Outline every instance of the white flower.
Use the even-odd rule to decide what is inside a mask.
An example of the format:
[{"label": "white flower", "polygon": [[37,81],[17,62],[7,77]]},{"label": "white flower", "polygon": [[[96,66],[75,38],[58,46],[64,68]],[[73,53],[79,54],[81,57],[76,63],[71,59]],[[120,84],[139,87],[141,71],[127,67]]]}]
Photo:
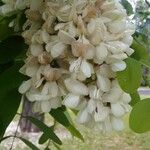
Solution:
[{"label": "white flower", "polygon": [[120,19],[113,21],[114,22],[109,22],[108,25],[108,30],[112,33],[116,33],[114,34],[121,32],[123,32],[126,28],[126,20],[124,19],[118,20]]},{"label": "white flower", "polygon": [[67,47],[66,44],[65,44],[61,42],[56,38],[53,39],[47,43],[46,48],[47,51],[50,52],[52,57],[54,58],[58,57],[63,54]]},{"label": "white flower", "polygon": [[19,93],[24,94],[25,93],[30,89],[31,85],[31,78],[30,80],[24,81],[20,86],[18,90],[19,90]]},{"label": "white flower", "polygon": [[[123,129],[123,123],[121,119],[130,109],[129,103],[131,99],[130,95],[122,91],[122,90],[117,81],[116,72],[124,70],[126,66],[125,60],[135,51],[130,48],[133,39],[131,36],[135,30],[133,26],[130,22],[125,10],[118,0],[95,0],[97,1],[82,0],[70,1],[69,3],[65,0],[61,1],[57,0],[57,1],[28,0],[28,8],[26,12],[27,20],[23,28],[25,30],[22,35],[25,39],[25,42],[29,45],[29,49],[27,53],[27,59],[25,60],[25,64],[20,71],[31,78],[27,81],[23,82],[18,91],[26,96],[29,101],[34,102],[33,110],[37,112],[48,112],[59,107],[63,104],[68,108],[79,111],[77,115],[77,122],[92,128],[97,127],[103,132],[108,132],[113,129],[119,131]],[[21,0],[15,1],[7,1],[6,5],[12,6],[10,8],[4,7],[3,13],[8,12],[15,7],[18,9],[23,8],[24,2]]]},{"label": "white flower", "polygon": [[110,82],[109,78],[106,77],[99,74],[97,74],[97,84],[100,89],[104,92],[108,92],[109,91],[111,86],[111,82]]},{"label": "white flower", "polygon": [[91,117],[87,110],[88,109],[83,109],[85,110],[80,111],[77,116],[77,119],[76,119],[78,123],[82,124],[86,123],[90,121]]},{"label": "white flower", "polygon": [[30,47],[31,54],[36,57],[40,55],[43,51],[44,50],[42,45],[40,44],[32,44]]},{"label": "white flower", "polygon": [[69,67],[70,72],[77,74],[80,74],[78,75],[83,74],[85,77],[86,78],[92,77],[91,76],[93,72],[93,68],[91,64],[86,61],[86,60],[81,58],[80,56],[78,59],[74,61],[70,64],[70,69]]},{"label": "white flower", "polygon": [[58,36],[61,42],[63,42],[65,44],[73,44],[71,43],[75,41],[74,37],[73,37],[68,33],[62,30],[60,30],[58,34]]},{"label": "white flower", "polygon": [[105,59],[106,59],[108,55],[108,51],[106,47],[102,42],[101,44],[96,47],[96,54],[95,55],[97,60],[101,62],[105,61]]},{"label": "white flower", "polygon": [[109,113],[109,108],[108,107],[104,107],[102,104],[98,103],[97,102],[95,113],[94,111],[94,116],[95,122],[102,122],[103,121],[108,117]]},{"label": "white flower", "polygon": [[75,108],[79,105],[80,101],[80,96],[79,95],[75,95],[71,93],[70,93],[64,98],[64,102],[63,102],[65,106],[72,109]]},{"label": "white flower", "polygon": [[119,103],[114,103],[116,104],[111,104],[111,110],[112,114],[116,117],[120,117],[124,115],[125,114],[125,110],[124,109]]},{"label": "white flower", "polygon": [[83,83],[76,80],[69,78],[71,79],[66,79],[65,82],[66,87],[68,90],[70,92],[74,94],[81,95],[88,95],[88,89]]},{"label": "white flower", "polygon": [[123,61],[121,60],[116,62],[112,64],[111,63],[111,67],[114,72],[121,71],[125,70],[126,68],[126,63]]},{"label": "white flower", "polygon": [[122,120],[118,118],[112,117],[111,120],[112,126],[114,130],[119,131],[123,130],[124,129],[124,125]]},{"label": "white flower", "polygon": [[26,60],[26,64],[20,69],[20,72],[30,77],[31,77],[35,76],[40,66],[37,59],[32,57],[30,57]]}]

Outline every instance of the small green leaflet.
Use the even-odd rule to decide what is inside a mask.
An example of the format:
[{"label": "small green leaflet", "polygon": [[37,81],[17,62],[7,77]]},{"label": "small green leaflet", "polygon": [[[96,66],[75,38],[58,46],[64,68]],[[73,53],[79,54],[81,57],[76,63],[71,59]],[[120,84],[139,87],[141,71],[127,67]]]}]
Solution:
[{"label": "small green leaflet", "polygon": [[141,72],[141,64],[139,62],[132,58],[129,58],[125,60],[127,66],[125,70],[118,72],[117,73],[117,78],[122,89],[127,93],[134,93],[138,88],[140,86],[142,77]]},{"label": "small green leaflet", "polygon": [[133,10],[132,5],[126,0],[121,0],[121,4],[123,5],[126,10],[128,15],[130,15],[134,13]]},{"label": "small green leaflet", "polygon": [[72,121],[68,120],[72,117],[69,117],[69,114],[66,109],[62,109],[62,108],[63,107],[51,110],[50,115],[52,115],[52,116],[55,120],[61,124],[67,129],[69,130],[72,135],[73,136],[74,136],[82,140],[83,142],[84,140],[84,139],[80,132],[76,129],[72,123]]},{"label": "small green leaflet", "polygon": [[138,133],[143,133],[149,131],[150,131],[150,98],[146,99],[145,99],[138,102],[133,108],[131,112],[129,120],[130,128],[134,131]]},{"label": "small green leaflet", "polygon": [[42,133],[46,134],[44,135],[55,142],[60,145],[63,143],[61,141],[53,131],[54,130],[50,127],[49,127],[39,120],[35,118],[31,117],[26,117],[35,125],[42,131],[44,132]]},{"label": "small green leaflet", "polygon": [[130,94],[131,98],[131,100],[130,105],[133,106],[138,102],[141,100],[140,97],[139,93],[136,91],[135,92]]},{"label": "small green leaflet", "polygon": [[133,50],[134,48],[134,53],[130,56],[133,58],[137,60],[148,59],[148,52],[144,46],[140,43],[139,44],[138,39],[136,39],[138,40],[134,39],[132,44],[131,47]]},{"label": "small green leaflet", "polygon": [[21,137],[19,139],[21,140],[29,147],[33,150],[41,150],[34,145],[34,144],[27,140]]}]

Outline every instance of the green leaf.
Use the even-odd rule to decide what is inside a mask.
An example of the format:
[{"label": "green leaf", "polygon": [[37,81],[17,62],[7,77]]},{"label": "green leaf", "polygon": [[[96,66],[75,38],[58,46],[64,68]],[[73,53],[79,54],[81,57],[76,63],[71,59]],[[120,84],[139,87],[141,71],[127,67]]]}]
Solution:
[{"label": "green leaf", "polygon": [[4,64],[0,64],[0,74],[14,65],[14,62],[12,61],[9,62]]},{"label": "green leaf", "polygon": [[53,143],[53,144],[57,150],[61,150],[61,149],[57,144]]},{"label": "green leaf", "polygon": [[138,133],[143,133],[149,131],[150,131],[150,98],[142,100],[135,105],[132,110],[130,116],[129,120],[130,128],[134,131]]},{"label": "green leaf", "polygon": [[133,10],[132,5],[126,0],[121,0],[121,4],[123,5],[126,10],[128,15],[130,15],[134,13]]},{"label": "green leaf", "polygon": [[150,69],[150,61],[149,60],[145,60],[144,59],[140,60],[140,63],[149,69]]},{"label": "green leaf", "polygon": [[131,99],[130,105],[133,106],[138,102],[141,100],[140,97],[139,93],[137,91],[135,92],[131,94],[130,93]]},{"label": "green leaf", "polygon": [[29,147],[33,150],[41,150],[39,148],[34,145],[34,144],[29,141],[25,139],[20,137],[19,139],[21,140]]},{"label": "green leaf", "polygon": [[0,64],[3,64],[13,60],[24,51],[25,51],[26,47],[26,46],[22,37],[20,36],[12,36],[6,39],[1,42],[0,43]]},{"label": "green leaf", "polygon": [[55,120],[64,126],[67,127],[71,124],[70,123],[68,119],[64,113],[64,110],[61,106],[60,108],[54,109],[53,108],[50,112],[50,114],[54,119],[55,117]]},{"label": "green leaf", "polygon": [[68,115],[70,114],[65,110],[67,109],[65,109],[61,107],[62,108],[59,108],[51,110],[50,114],[54,117],[55,120],[61,124],[74,136],[82,140],[83,142],[84,140],[84,139],[80,132],[74,127],[72,121],[70,119],[72,118]]},{"label": "green leaf", "polygon": [[12,66],[12,67],[0,74],[0,107],[1,105],[0,114],[0,138],[2,138],[4,134],[6,129],[16,114],[17,111],[20,104],[21,99],[21,95],[18,92],[18,88],[21,83],[24,79],[24,76],[19,73],[18,71],[19,69],[22,65],[22,63],[17,63]]},{"label": "green leaf", "polygon": [[44,132],[45,136],[52,140],[58,144],[60,145],[63,143],[61,141],[53,131],[52,127],[49,127],[39,120],[35,118],[31,117],[27,117],[33,124],[37,126],[40,130]]},{"label": "green leaf", "polygon": [[84,139],[81,133],[72,125],[71,125],[68,127],[67,128],[70,132],[72,135],[73,136],[74,136],[80,139],[84,142]]},{"label": "green leaf", "polygon": [[39,140],[39,144],[43,144],[50,138],[45,134],[43,133],[40,138]]},{"label": "green leaf", "polygon": [[131,55],[131,57],[137,60],[145,59],[143,60],[145,60],[146,58],[147,60],[149,55],[147,49],[140,43],[136,40],[134,38],[131,48],[134,49],[135,52]]},{"label": "green leaf", "polygon": [[122,89],[127,93],[134,93],[138,88],[140,86],[142,77],[141,72],[141,64],[139,62],[132,58],[129,58],[125,60],[127,66],[125,70],[118,72],[117,73],[117,78]]},{"label": "green leaf", "polygon": [[4,17],[0,19],[0,41],[1,41],[8,37],[14,33],[13,29],[9,27],[9,23],[12,21],[12,17],[8,17],[4,18]]}]

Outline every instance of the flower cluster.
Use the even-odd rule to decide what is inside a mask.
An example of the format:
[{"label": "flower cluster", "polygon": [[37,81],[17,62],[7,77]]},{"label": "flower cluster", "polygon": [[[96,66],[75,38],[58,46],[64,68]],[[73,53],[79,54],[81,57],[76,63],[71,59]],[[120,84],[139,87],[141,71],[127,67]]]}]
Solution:
[{"label": "flower cluster", "polygon": [[118,0],[75,0],[71,1],[33,0],[28,10],[26,10],[26,15],[28,19],[24,26],[25,31],[22,34],[29,47],[25,64],[20,71],[31,78],[27,81],[23,82],[19,89],[19,92],[25,95],[30,101],[34,102],[34,111],[48,112],[53,108],[59,107],[63,104],[67,107],[78,111],[77,118],[77,122],[91,127],[95,126],[103,131],[122,130],[123,128],[122,116],[130,109],[129,103],[131,99],[128,93],[123,92],[118,83],[116,77],[116,72],[124,70],[126,68],[126,64],[124,60],[134,52],[130,47],[132,40],[132,35],[134,32],[134,26],[130,23],[125,10]]},{"label": "flower cluster", "polygon": [[30,1],[31,0],[0,0],[5,4],[1,6],[0,9],[0,15],[5,15],[3,16],[7,15],[6,16],[13,12],[18,10],[22,10],[26,8],[28,5]]}]

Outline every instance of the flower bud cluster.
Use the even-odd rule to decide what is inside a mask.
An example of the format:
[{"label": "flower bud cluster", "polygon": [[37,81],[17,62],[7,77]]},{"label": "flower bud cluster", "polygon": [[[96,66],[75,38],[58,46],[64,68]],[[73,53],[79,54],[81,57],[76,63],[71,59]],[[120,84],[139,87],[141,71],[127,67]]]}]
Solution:
[{"label": "flower bud cluster", "polygon": [[118,0],[75,0],[71,1],[33,0],[28,10],[26,10],[26,15],[28,19],[24,26],[25,31],[22,34],[29,47],[25,64],[20,71],[31,78],[27,81],[23,82],[19,89],[20,93],[25,94],[28,99],[34,103],[34,111],[48,112],[52,109],[59,107],[63,104],[67,107],[78,111],[77,118],[77,122],[91,127],[95,126],[103,131],[122,130],[123,128],[122,116],[130,110],[129,103],[131,99],[128,93],[123,92],[118,83],[116,77],[116,72],[123,71],[126,67],[125,59],[129,57],[134,51],[130,47],[132,40],[132,35],[134,32],[134,27],[129,20],[125,10]]}]

